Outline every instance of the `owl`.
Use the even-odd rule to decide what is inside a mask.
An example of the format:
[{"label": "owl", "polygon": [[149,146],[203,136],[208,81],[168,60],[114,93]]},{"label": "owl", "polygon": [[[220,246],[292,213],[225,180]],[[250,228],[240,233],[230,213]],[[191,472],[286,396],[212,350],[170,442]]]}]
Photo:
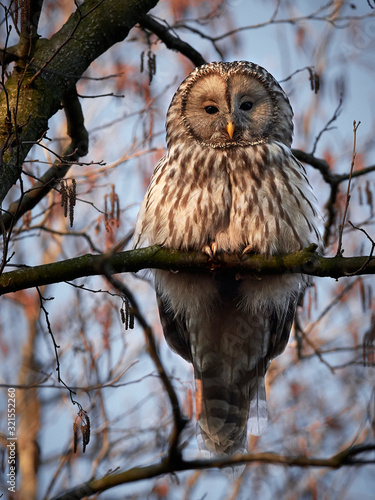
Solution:
[{"label": "owl", "polygon": [[[157,164],[139,213],[135,233],[135,247],[157,244],[182,251],[202,251],[211,256],[227,253],[241,257],[246,254],[276,255],[298,251],[319,239],[318,217],[313,196],[303,167],[292,154],[293,112],[287,96],[272,75],[263,68],[251,62],[213,62],[196,68],[181,84],[171,102],[166,119],[167,153]],[[258,277],[250,274],[239,274],[227,269],[218,269],[210,274],[175,272],[156,270],[154,274],[158,308],[165,338],[171,348],[193,365],[196,387],[196,397],[198,441],[202,448],[214,454],[230,454],[247,449],[247,432],[258,435],[266,425],[267,415],[264,377],[271,361],[283,351],[287,344],[299,296],[306,284],[302,274],[290,274]]]}]

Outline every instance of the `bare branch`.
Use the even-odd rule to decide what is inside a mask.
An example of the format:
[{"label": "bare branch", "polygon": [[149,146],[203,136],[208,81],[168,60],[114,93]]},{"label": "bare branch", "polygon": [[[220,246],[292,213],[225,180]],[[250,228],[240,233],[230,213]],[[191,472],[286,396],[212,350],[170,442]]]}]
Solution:
[{"label": "bare branch", "polygon": [[364,233],[369,241],[371,242],[371,248],[369,256],[368,255],[367,261],[363,264],[366,268],[367,263],[373,258],[373,255],[375,247],[375,242],[366,231],[362,228],[355,226],[349,219],[348,222],[351,226],[353,229],[358,230]]},{"label": "bare branch", "polygon": [[324,5],[320,6],[317,10],[307,15],[292,17],[288,17],[280,19],[276,19],[277,9],[267,21],[261,23],[239,27],[216,36],[210,36],[184,22],[175,24],[173,28],[183,28],[197,34],[203,38],[209,40],[214,43],[237,34],[240,32],[263,28],[270,25],[285,24],[297,25],[309,21],[317,21],[333,25],[334,27],[339,28],[345,26],[348,21],[358,21],[375,16],[373,12],[367,14],[356,16],[340,16],[338,15],[341,5],[331,1],[327,1]]},{"label": "bare branch", "polygon": [[332,130],[331,124],[335,121],[336,121],[340,114],[342,109],[342,104],[343,100],[341,95],[340,97],[339,104],[335,110],[333,115],[324,127],[318,134],[315,140],[311,154],[312,155],[314,155],[319,141],[322,135],[326,132],[330,130]]},{"label": "bare branch", "polygon": [[187,43],[182,40],[171,32],[172,28],[168,25],[164,26],[160,23],[152,16],[146,14],[140,21],[140,26],[143,28],[153,32],[169,49],[175,50],[186,56],[196,66],[204,65],[206,62],[200,53]]},{"label": "bare branch", "polygon": [[20,38],[17,51],[23,66],[32,58],[38,38],[37,30],[40,16],[43,4],[43,0],[31,0],[22,2],[21,11],[21,27]]},{"label": "bare branch", "polygon": [[29,83],[30,87],[33,83],[41,74],[45,69],[58,54],[66,45],[70,41],[71,41],[74,35],[78,29],[82,21],[88,16],[102,4],[104,0],[100,0],[99,2],[86,12],[82,15],[80,8],[76,5],[77,7],[78,19],[75,25],[64,42],[59,45],[56,49],[35,74],[30,81]]},{"label": "bare branch", "polygon": [[116,474],[110,474],[98,479],[93,479],[55,497],[51,500],[67,500],[80,499],[86,496],[92,495],[119,485],[150,478],[177,471],[196,470],[200,470],[219,467],[223,467],[246,463],[251,464],[261,463],[279,465],[283,466],[333,468],[336,469],[343,466],[351,466],[356,464],[375,463],[374,458],[361,460],[354,457],[375,450],[375,443],[370,443],[347,448],[328,458],[316,458],[304,456],[283,455],[269,452],[238,455],[230,457],[205,460],[192,460],[186,461],[182,459],[178,462],[171,464],[167,457],[158,463],[144,467],[136,467],[126,471]]},{"label": "bare branch", "polygon": [[[130,30],[148,10],[156,5],[157,0],[144,0],[137,2],[119,2],[115,0],[98,1],[84,1],[62,27],[50,40],[37,40],[32,62],[28,62],[28,70],[23,79],[19,81],[19,72],[14,71],[3,87],[4,93],[7,98],[0,102],[0,115],[7,116],[14,108],[17,112],[17,120],[0,123],[0,171],[0,204],[9,190],[17,181],[21,172],[22,163],[36,139],[41,138],[47,129],[49,118],[55,114],[60,107],[61,101],[74,86],[91,62],[113,45],[127,36]],[[100,21],[101,30],[96,29]],[[26,125],[20,129],[22,122]],[[75,29],[74,37],[70,36]],[[74,75],[70,74],[74,67]]]},{"label": "bare branch", "polygon": [[325,229],[323,239],[324,247],[328,246],[330,237],[331,229],[336,221],[337,211],[335,207],[337,196],[339,192],[339,184],[352,178],[364,176],[371,172],[375,171],[375,165],[370,166],[359,170],[343,174],[336,174],[331,172],[329,164],[323,159],[315,157],[312,153],[307,153],[297,149],[292,149],[292,152],[297,159],[302,162],[310,165],[321,173],[325,182],[330,185],[330,197],[325,205],[327,212],[327,216],[325,224]]},{"label": "bare branch", "polygon": [[103,261],[102,271],[106,278],[117,290],[123,294],[130,303],[131,307],[131,313],[137,320],[143,329],[147,344],[147,350],[156,367],[159,376],[163,384],[171,404],[174,426],[170,439],[169,456],[171,464],[180,459],[180,453],[178,447],[178,443],[179,437],[187,422],[187,420],[183,417],[178,398],[170,378],[166,372],[160,357],[152,330],[141,313],[134,296],[125,284],[114,277],[113,276],[107,261]]}]

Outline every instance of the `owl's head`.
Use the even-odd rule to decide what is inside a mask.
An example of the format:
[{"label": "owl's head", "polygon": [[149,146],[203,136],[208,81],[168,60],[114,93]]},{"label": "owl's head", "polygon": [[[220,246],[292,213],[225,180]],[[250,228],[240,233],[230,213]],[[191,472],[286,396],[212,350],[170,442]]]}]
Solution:
[{"label": "owl's head", "polygon": [[290,147],[293,133],[293,112],[286,94],[270,73],[256,64],[244,61],[227,63],[215,62],[198,67],[183,81],[173,98],[167,115],[167,140],[169,145],[184,133],[204,145],[215,148],[226,148],[246,146],[279,141]]}]

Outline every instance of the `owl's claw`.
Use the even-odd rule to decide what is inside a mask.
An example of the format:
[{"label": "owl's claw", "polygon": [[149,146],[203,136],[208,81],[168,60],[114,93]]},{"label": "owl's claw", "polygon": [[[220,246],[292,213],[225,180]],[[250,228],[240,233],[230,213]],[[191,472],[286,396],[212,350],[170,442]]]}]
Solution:
[{"label": "owl's claw", "polygon": [[247,245],[242,252],[242,256],[243,256],[252,252],[253,252],[253,249],[251,245]]},{"label": "owl's claw", "polygon": [[216,255],[218,247],[217,243],[214,241],[209,245],[205,245],[203,249],[204,254],[205,252],[212,260]]}]

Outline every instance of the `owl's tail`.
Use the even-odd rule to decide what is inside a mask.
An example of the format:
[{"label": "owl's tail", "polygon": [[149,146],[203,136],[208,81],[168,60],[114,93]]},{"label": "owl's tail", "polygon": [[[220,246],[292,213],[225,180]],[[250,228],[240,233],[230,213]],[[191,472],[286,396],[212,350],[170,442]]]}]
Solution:
[{"label": "owl's tail", "polygon": [[228,455],[247,452],[247,432],[258,435],[263,431],[267,423],[267,416],[266,399],[264,383],[264,373],[259,373],[258,366],[236,380],[229,381],[224,379],[218,374],[211,375],[203,373],[196,380],[197,391],[196,398],[196,410],[198,419],[197,432],[197,439],[200,448],[219,455],[223,454]]}]

